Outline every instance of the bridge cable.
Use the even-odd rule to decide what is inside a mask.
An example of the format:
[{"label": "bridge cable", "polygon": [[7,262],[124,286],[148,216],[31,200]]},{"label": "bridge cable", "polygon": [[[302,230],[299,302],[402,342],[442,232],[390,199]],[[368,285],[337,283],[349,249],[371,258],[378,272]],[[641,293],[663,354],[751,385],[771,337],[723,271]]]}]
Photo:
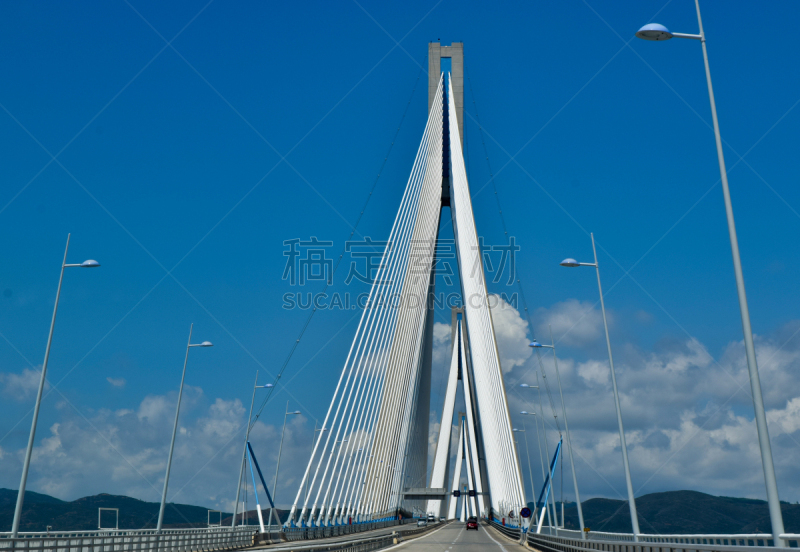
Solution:
[{"label": "bridge cable", "polygon": [[[420,69],[415,81],[413,89],[402,115],[401,119],[396,131],[368,195],[354,225],[348,237],[348,241],[354,235],[361,221],[378,183],[398,136],[409,109],[423,69]],[[278,373],[273,381],[273,385],[269,390],[253,419],[249,421],[249,428],[252,428],[262,413],[271,396],[277,387],[278,382],[298,347],[300,342],[317,310],[314,306],[300,330],[298,337],[292,346]],[[330,276],[330,282],[333,282],[333,277],[342,261],[345,250],[344,248],[336,262]],[[323,288],[322,293],[325,293],[331,284],[327,282]]]},{"label": "bridge cable", "polygon": [[[364,443],[364,422],[371,426],[374,421],[373,412],[382,393],[384,370],[376,370],[390,350],[385,346],[396,323],[397,310],[382,308],[387,292],[402,284],[403,279],[395,277],[399,266],[407,264],[410,242],[410,231],[416,219],[421,180],[424,175],[430,132],[429,127],[417,156],[410,183],[405,192],[389,240],[392,246],[386,248],[368,299],[369,308],[365,308],[356,334],[323,424],[328,433],[325,444],[321,446],[322,434],[317,440],[300,486],[307,482],[319,450],[320,455],[300,513],[300,521],[309,513],[309,522],[316,516],[318,524],[325,517],[326,523],[332,513],[339,515],[343,488],[348,493],[359,469],[353,471],[351,459],[358,465],[372,447],[371,443]],[[354,429],[357,433],[358,446],[351,443],[336,450],[342,430],[346,437]],[[301,499],[299,492],[289,514],[292,519]],[[352,494],[346,497],[347,509],[351,506]]]},{"label": "bridge cable", "polygon": [[[478,125],[481,140],[493,190],[504,235],[508,237],[508,233],[507,226],[500,201],[496,183],[489,158],[482,125],[480,120],[474,93],[469,75],[465,67],[465,74],[467,78],[472,99],[473,106],[475,113],[475,118]],[[536,349],[537,360],[544,380],[546,391],[557,430],[560,437],[562,432],[558,420],[557,412],[542,361],[540,351]],[[528,322],[531,334],[535,341],[535,335],[530,313],[520,279],[516,278],[517,287],[523,304],[525,316]]]}]

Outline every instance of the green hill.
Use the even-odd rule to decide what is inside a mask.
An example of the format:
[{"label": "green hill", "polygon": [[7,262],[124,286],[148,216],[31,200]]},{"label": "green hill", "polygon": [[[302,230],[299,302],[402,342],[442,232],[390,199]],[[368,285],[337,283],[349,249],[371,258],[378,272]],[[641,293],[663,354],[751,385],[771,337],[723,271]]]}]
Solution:
[{"label": "green hill", "polygon": [[[753,499],[718,497],[694,491],[671,491],[644,495],[636,499],[640,529],[643,533],[660,534],[702,534],[767,533],[771,531],[767,501]],[[628,501],[598,498],[582,502],[585,526],[595,531],[616,532],[632,532]],[[786,532],[800,532],[800,504],[781,503]],[[565,527],[572,529],[579,529],[577,509],[574,503],[565,503]]]},{"label": "green hill", "polygon": [[[641,532],[660,534],[695,533],[718,534],[770,532],[768,505],[762,500],[714,496],[692,491],[672,491],[645,495],[636,499]],[[160,504],[122,496],[103,494],[85,497],[69,502],[43,494],[27,491],[20,529],[24,531],[43,531],[50,525],[53,531],[76,530],[97,530],[98,507],[119,508],[119,529],[155,528]],[[585,525],[594,531],[619,532],[632,532],[627,501],[599,498],[594,498],[582,503]],[[167,504],[163,526],[172,528],[191,527],[205,527],[207,522],[207,508],[182,504]],[[0,531],[10,531],[18,491],[0,488]],[[800,505],[781,503],[786,532],[800,533]],[[579,529],[575,503],[565,503],[566,528]],[[257,515],[252,510],[248,516],[250,524],[257,524]],[[230,524],[230,513],[223,513],[224,524]],[[288,511],[279,510],[281,521],[285,521]],[[113,522],[113,516],[104,519],[104,526]]]},{"label": "green hill", "polygon": [[[119,529],[131,529],[155,528],[159,510],[159,503],[142,501],[134,498],[106,494],[84,497],[71,502],[66,502],[47,495],[26,491],[20,527],[20,531],[45,531],[49,525],[53,531],[77,530],[96,530],[98,526],[98,507],[119,508]],[[203,507],[181,504],[168,503],[164,515],[164,528],[206,527],[208,509]],[[17,490],[0,489],[0,531],[9,531],[12,524],[17,495]],[[115,516],[111,513],[106,513],[104,519],[104,525],[112,524]],[[230,512],[222,515],[230,517]]]}]

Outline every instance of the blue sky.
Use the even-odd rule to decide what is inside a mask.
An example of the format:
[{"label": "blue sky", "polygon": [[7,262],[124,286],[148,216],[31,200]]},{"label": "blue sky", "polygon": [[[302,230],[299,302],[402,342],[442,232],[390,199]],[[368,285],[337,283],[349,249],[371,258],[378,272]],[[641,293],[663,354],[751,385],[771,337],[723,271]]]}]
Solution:
[{"label": "blue sky", "polygon": [[[66,234],[72,232],[70,263],[94,257],[104,266],[94,271],[67,271],[48,373],[61,394],[51,392],[42,409],[37,443],[63,460],[34,462],[29,488],[69,499],[98,492],[120,492],[156,501],[169,423],[132,429],[149,455],[94,451],[109,477],[94,477],[79,451],[107,447],[111,435],[122,435],[127,413],[145,421],[144,404],[169,421],[190,322],[198,339],[214,341],[214,349],[192,350],[187,378],[186,432],[229,434],[243,421],[255,369],[265,383],[280,370],[309,312],[283,309],[282,294],[296,290],[283,279],[285,239],[332,240],[331,258],[342,249],[389,150],[390,154],[357,230],[377,240],[387,237],[426,120],[426,43],[465,41],[465,147],[477,226],[487,243],[503,243],[503,232],[486,161],[488,155],[508,229],[521,247],[516,267],[541,339],[544,322],[596,313],[594,275],[557,266],[562,257],[591,258],[590,231],[595,233],[624,385],[629,366],[631,411],[637,412],[637,395],[634,375],[659,358],[685,352],[696,372],[651,412],[655,420],[717,405],[746,433],[753,412],[743,391],[731,403],[713,393],[717,366],[739,366],[740,325],[700,47],[696,41],[643,42],[632,38],[639,26],[655,20],[678,32],[697,32],[694,4],[686,0],[625,2],[476,2],[148,3],[133,0],[92,4],[2,3],[0,133],[3,149],[0,224],[5,262],[0,267],[0,362],[4,399],[0,405],[0,485],[16,489],[33,399],[30,370],[41,364]],[[782,362],[763,381],[768,407],[787,420],[780,451],[797,456],[797,413],[786,406],[798,392],[778,383],[797,374],[796,320],[800,192],[797,187],[798,68],[792,34],[774,31],[782,22],[796,20],[800,9],[794,2],[706,4],[704,19],[754,331]],[[264,409],[261,447],[267,457],[287,399],[304,414],[291,422],[298,466],[315,420],[322,419],[355,329],[354,312],[322,311],[315,316],[286,369],[283,381],[292,380]],[[604,361],[594,325],[579,340],[557,335],[567,371],[573,361],[578,384],[609,418],[584,436],[586,455],[603,464],[598,434],[613,436],[613,405],[592,386],[591,363]],[[210,488],[189,488],[179,500],[221,506],[235,484],[235,470],[217,458],[202,476]],[[748,468],[727,463],[717,483],[658,475],[643,492],[687,487],[720,494]],[[616,465],[606,474],[610,487],[585,469],[586,495],[612,496],[624,487]],[[778,471],[784,500],[800,500],[796,472]],[[199,468],[188,449],[176,466],[185,484]],[[348,259],[334,277],[333,290],[364,292],[365,285],[344,286]],[[635,480],[649,477],[647,454],[632,454]],[[736,492],[762,498],[758,463],[755,477]],[[657,421],[646,427],[635,414],[630,428],[647,441]],[[677,454],[671,468],[684,473],[698,460]],[[63,435],[67,426],[87,444],[70,450]],[[532,330],[510,319],[517,346]],[[520,352],[516,382],[534,362]],[[55,478],[69,464],[74,485]],[[715,363],[690,352],[696,342]]]}]

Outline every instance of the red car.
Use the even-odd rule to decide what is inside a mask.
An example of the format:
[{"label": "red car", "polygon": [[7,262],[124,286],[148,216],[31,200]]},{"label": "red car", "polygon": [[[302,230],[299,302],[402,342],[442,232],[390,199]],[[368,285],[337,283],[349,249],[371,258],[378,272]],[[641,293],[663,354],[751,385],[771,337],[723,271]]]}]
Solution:
[{"label": "red car", "polygon": [[472,516],[467,519],[466,528],[466,530],[473,529],[478,530],[478,521],[476,517]]}]

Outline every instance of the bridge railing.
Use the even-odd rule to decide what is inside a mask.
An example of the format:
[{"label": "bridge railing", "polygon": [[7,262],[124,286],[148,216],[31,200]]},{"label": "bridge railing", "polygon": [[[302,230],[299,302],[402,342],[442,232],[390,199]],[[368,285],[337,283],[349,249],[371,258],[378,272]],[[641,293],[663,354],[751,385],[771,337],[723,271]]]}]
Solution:
[{"label": "bridge railing", "polygon": [[288,528],[284,529],[283,533],[288,541],[308,540],[333,537],[374,530],[395,526],[403,524],[404,520],[393,519],[376,522],[356,523],[357,524],[322,527]]},{"label": "bridge railing", "polygon": [[[574,530],[543,528],[541,535],[530,531],[526,537],[529,544],[544,552],[582,552],[588,550],[598,550],[606,552],[674,552],[678,551],[713,552],[734,552],[773,545],[772,534],[686,534],[664,535],[642,534],[638,535],[639,542],[634,542],[633,534],[597,532],[593,531],[586,534],[586,540],[582,540],[580,532]],[[800,541],[800,534],[784,534],[780,535],[788,547],[797,548]]]},{"label": "bridge railing", "polygon": [[10,533],[0,533],[0,551],[51,552],[125,552],[129,551],[178,552],[222,551],[250,546],[254,544],[257,531],[254,525],[234,528],[168,529],[158,533],[153,529],[137,530],[117,530],[42,532],[20,532],[17,538],[11,538]]},{"label": "bridge railing", "polygon": [[515,540],[520,540],[520,531],[521,531],[519,527],[513,527],[505,525],[495,519],[490,517],[489,522],[494,528],[502,533],[506,536]]},{"label": "bridge railing", "polygon": [[17,538],[11,538],[11,533],[0,533],[0,552],[193,552],[205,552],[237,549],[254,545],[290,541],[321,539],[365,532],[400,525],[409,520],[394,519],[381,521],[324,527],[306,528],[284,528],[272,525],[264,534],[260,534],[257,526],[223,527],[188,529],[167,529],[158,534],[154,529],[138,530],[116,530],[41,532],[21,532]]}]

